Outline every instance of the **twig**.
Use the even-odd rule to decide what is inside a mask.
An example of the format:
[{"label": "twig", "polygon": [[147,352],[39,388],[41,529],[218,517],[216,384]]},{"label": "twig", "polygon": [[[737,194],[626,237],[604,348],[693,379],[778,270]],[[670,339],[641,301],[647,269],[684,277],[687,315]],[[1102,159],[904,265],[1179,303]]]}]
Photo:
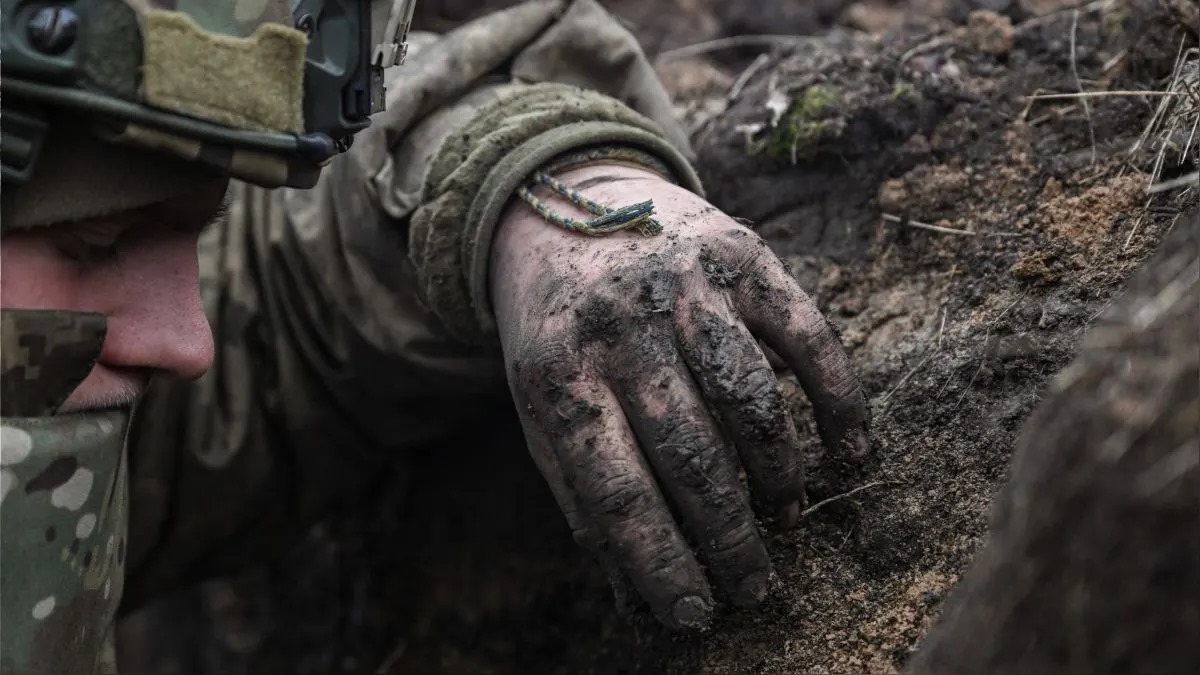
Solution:
[{"label": "twig", "polygon": [[655,60],[660,61],[672,60],[726,49],[751,46],[765,46],[769,47],[778,45],[803,44],[812,42],[816,39],[810,36],[790,35],[776,35],[765,34],[761,35],[742,35],[726,37],[698,43],[664,51],[658,54]]},{"label": "twig", "polygon": [[1103,73],[1107,73],[1116,67],[1123,60],[1128,56],[1128,49],[1122,49],[1102,65],[1101,72]]},{"label": "twig", "polygon": [[885,221],[940,233],[969,236],[978,236],[977,232],[959,229],[949,228],[944,227],[904,218],[890,214],[885,213],[880,215]]},{"label": "twig", "polygon": [[1065,115],[1076,108],[1076,104],[1073,103],[1055,108],[1045,114],[1027,122],[1027,126],[1034,127],[1057,118],[1061,119]]},{"label": "twig", "polygon": [[949,36],[939,35],[923,43],[917,45],[906,51],[899,59],[899,64],[902,65],[915,55],[934,49],[950,42]]},{"label": "twig", "polygon": [[[1079,11],[1075,10],[1072,15],[1072,25],[1070,35],[1071,69],[1078,93],[1083,93],[1083,84],[1078,73],[1076,41],[1079,15]],[[1096,136],[1089,103],[1086,97],[1081,100],[1088,127],[1091,144],[1091,164],[1094,165],[1097,159]]]},{"label": "twig", "polygon": [[821,508],[833,502],[847,498],[859,492],[873,488],[888,485],[902,485],[906,483],[900,481],[878,481],[860,486],[844,493],[827,498],[805,509],[800,515],[800,519],[804,519]]},{"label": "twig", "polygon": [[1147,188],[1147,194],[1155,194],[1166,191],[1185,186],[1195,186],[1200,180],[1200,171],[1193,171],[1191,173],[1166,181],[1155,184]]},{"label": "twig", "polygon": [[[1139,138],[1128,151],[1131,156],[1135,153],[1150,139],[1161,118],[1165,116],[1168,108],[1169,99],[1164,98],[1159,103]],[[1171,81],[1167,87],[1167,91],[1174,91],[1181,73],[1180,65],[1185,54],[1186,36],[1182,36],[1173,67]]]},{"label": "twig", "polygon": [[1082,92],[1061,94],[1048,94],[1034,95],[1023,97],[1027,100],[1044,100],[1110,97],[1170,97],[1183,96],[1182,92],[1141,90],[1111,90],[1105,91]]},{"label": "twig", "polygon": [[1094,0],[1083,5],[1065,8],[1032,18],[1018,24],[1013,29],[1015,34],[1020,34],[1030,29],[1050,22],[1068,12],[1088,12],[1097,9],[1103,9],[1105,5],[1111,4],[1114,0]]},{"label": "twig", "polygon": [[738,98],[749,81],[769,62],[770,58],[766,53],[759,55],[738,77],[731,87],[729,92],[726,97],[726,101],[733,102]]},{"label": "twig", "polygon": [[1034,97],[1041,94],[1044,90],[1040,88],[1037,88],[1032,95],[1024,97],[1027,103],[1019,116],[1020,121],[1025,121],[1038,100]]},{"label": "twig", "polygon": [[1200,128],[1200,109],[1197,109],[1194,113],[1196,116],[1190,133],[1182,152],[1180,153],[1179,160],[1177,165],[1182,166],[1185,162],[1189,151],[1195,138],[1198,128]]},{"label": "twig", "polygon": [[1027,236],[1023,233],[1017,232],[1004,232],[982,233],[966,230],[944,227],[930,224],[915,220],[902,218],[892,214],[884,213],[880,215],[885,221],[940,233],[967,236],[979,236],[1010,237],[1020,237]]},{"label": "twig", "polygon": [[1148,210],[1153,200],[1153,195],[1147,199],[1147,200],[1137,219],[1134,223],[1123,247],[1123,251],[1128,250],[1132,240],[1139,228],[1145,216],[1146,211]]}]

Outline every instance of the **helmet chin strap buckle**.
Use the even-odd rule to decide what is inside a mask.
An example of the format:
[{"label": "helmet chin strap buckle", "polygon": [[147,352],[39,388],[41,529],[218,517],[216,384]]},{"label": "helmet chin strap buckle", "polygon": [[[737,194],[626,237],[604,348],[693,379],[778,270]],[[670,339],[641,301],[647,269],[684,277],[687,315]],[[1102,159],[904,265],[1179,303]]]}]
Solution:
[{"label": "helmet chin strap buckle", "polygon": [[0,170],[0,176],[5,184],[21,185],[27,182],[31,176],[41,153],[48,127],[47,123],[36,114],[30,114],[22,110],[6,107],[3,111],[4,134],[0,136],[0,159],[2,163]]},{"label": "helmet chin strap buckle", "polygon": [[385,68],[404,64],[408,48],[407,39],[416,5],[416,0],[394,0],[393,5],[384,34],[384,41],[377,45],[373,58],[373,63],[376,67]]}]

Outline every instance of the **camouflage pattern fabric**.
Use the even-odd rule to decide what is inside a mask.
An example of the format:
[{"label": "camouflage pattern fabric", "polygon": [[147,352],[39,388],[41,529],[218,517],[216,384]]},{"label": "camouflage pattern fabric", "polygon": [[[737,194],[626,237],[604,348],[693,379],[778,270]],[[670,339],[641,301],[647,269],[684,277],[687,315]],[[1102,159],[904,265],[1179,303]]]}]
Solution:
[{"label": "camouflage pattern fabric", "polygon": [[93,367],[105,335],[106,322],[102,315],[42,310],[0,310],[3,342],[0,358],[0,527],[0,558],[3,562],[3,581],[0,585],[0,671],[4,673],[74,673],[115,671],[112,630],[123,586],[127,493],[123,452],[130,411],[120,410],[51,416]]},{"label": "camouflage pattern fabric", "polygon": [[[293,27],[292,13],[286,0],[238,0],[219,2],[192,0],[124,0],[137,16],[142,47],[140,97],[147,105],[234,128],[258,131],[303,132],[304,62],[308,39]],[[285,158],[243,149],[214,148],[211,144],[129,124],[120,132],[110,135],[108,140],[168,152],[187,160],[200,161],[247,180],[269,186],[289,184],[289,173],[296,173],[300,163],[289,163]]]},{"label": "camouflage pattern fabric", "polygon": [[98,358],[106,332],[106,318],[99,314],[45,310],[2,310],[0,314],[0,417],[32,417],[52,414],[87,376]]},{"label": "camouflage pattern fabric", "polygon": [[0,585],[0,619],[4,627],[0,639],[0,672],[6,674],[112,673],[116,671],[113,629],[124,581],[128,494],[124,446],[129,417],[128,409],[37,418],[5,418],[0,429],[0,522],[4,583]]},{"label": "camouflage pattern fabric", "polygon": [[[95,40],[138,43],[141,80],[135,95],[145,104],[238,129],[291,132],[303,131],[303,76],[307,37],[296,29],[288,0],[121,0],[137,17],[134,26],[114,22],[88,21]],[[111,52],[102,49],[93,53],[95,58],[111,57]],[[120,46],[112,45],[107,50],[117,51]]]}]

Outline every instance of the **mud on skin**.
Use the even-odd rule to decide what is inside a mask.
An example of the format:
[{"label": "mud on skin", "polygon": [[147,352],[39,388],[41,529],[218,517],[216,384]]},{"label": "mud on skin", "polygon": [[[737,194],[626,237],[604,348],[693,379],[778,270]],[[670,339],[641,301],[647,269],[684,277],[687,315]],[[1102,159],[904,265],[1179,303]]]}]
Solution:
[{"label": "mud on skin", "polygon": [[[704,629],[712,617],[713,597],[743,608],[758,605],[767,595],[772,572],[753,504],[769,523],[787,526],[794,522],[804,496],[803,463],[795,428],[771,366],[738,312],[736,295],[754,280],[776,320],[788,325],[796,317],[769,282],[742,271],[763,263],[764,244],[742,228],[723,233],[727,246],[697,245],[692,235],[668,234],[660,250],[631,259],[627,247],[597,253],[597,279],[581,280],[577,272],[542,274],[529,294],[554,317],[525,313],[521,320],[539,326],[539,339],[512,353],[509,365],[515,398],[528,419],[527,433],[550,441],[538,443],[549,455],[538,460],[579,541],[607,566],[618,597],[630,595],[624,585],[631,582],[662,622],[677,628]],[[618,447],[622,417],[627,420],[635,457]]]}]

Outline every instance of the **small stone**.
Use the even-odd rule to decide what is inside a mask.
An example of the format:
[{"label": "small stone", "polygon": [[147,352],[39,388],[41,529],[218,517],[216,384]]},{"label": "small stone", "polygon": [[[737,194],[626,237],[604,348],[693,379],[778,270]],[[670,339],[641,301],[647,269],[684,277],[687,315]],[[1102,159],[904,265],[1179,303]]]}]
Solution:
[{"label": "small stone", "polygon": [[880,187],[877,199],[880,208],[883,212],[898,215],[904,212],[905,208],[911,197],[905,181],[901,179],[891,179],[884,182]]},{"label": "small stone", "polygon": [[1064,191],[1061,181],[1054,177],[1050,177],[1044,184],[1042,192],[1042,199],[1047,201],[1058,197],[1062,195]]}]

